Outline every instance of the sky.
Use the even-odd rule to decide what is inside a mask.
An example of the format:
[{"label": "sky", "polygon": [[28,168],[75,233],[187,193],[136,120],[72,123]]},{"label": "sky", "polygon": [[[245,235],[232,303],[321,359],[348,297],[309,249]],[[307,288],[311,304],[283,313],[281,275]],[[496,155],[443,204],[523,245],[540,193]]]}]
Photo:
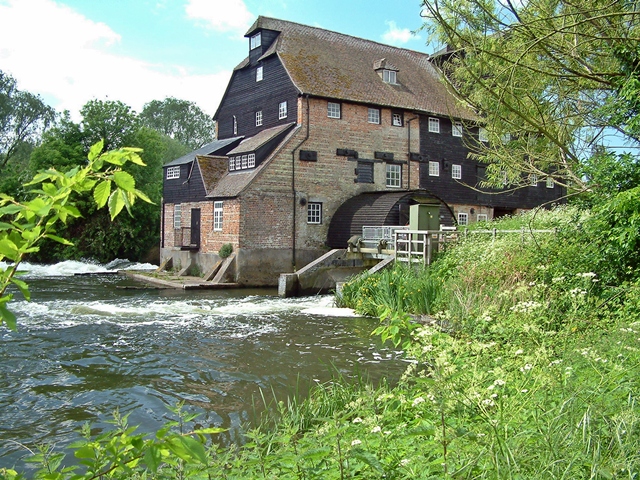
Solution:
[{"label": "sky", "polygon": [[90,100],[120,100],[140,113],[146,102],[173,97],[194,102],[208,114],[214,115],[233,70],[248,54],[248,40],[243,36],[259,15],[297,22],[396,46],[429,53],[424,32],[413,33],[422,25],[420,0],[85,0],[0,0],[0,70],[16,78],[19,89],[40,95],[45,102],[61,112],[67,109],[75,120],[79,120],[79,109]]}]

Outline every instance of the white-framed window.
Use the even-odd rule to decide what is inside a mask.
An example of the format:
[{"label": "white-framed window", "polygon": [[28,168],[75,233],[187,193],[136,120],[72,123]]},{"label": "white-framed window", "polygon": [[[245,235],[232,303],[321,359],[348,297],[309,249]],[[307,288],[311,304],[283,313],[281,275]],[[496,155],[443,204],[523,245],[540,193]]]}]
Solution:
[{"label": "white-framed window", "polygon": [[462,137],[463,135],[463,126],[461,122],[454,122],[452,126],[452,136],[458,137]]},{"label": "white-framed window", "polygon": [[256,160],[255,153],[251,153],[247,155],[247,168],[254,168],[256,164]]},{"label": "white-framed window", "polygon": [[529,174],[529,178],[530,186],[537,187],[538,185],[538,176],[535,174]]},{"label": "white-framed window", "polygon": [[259,32],[250,37],[250,48],[251,50],[261,46],[261,32]]},{"label": "white-framed window", "polygon": [[501,138],[502,143],[507,143],[511,141],[511,135],[510,133],[506,133],[502,135]]},{"label": "white-framed window", "polygon": [[455,179],[461,179],[462,175],[462,168],[460,164],[452,164],[451,169],[452,178]]},{"label": "white-framed window", "polygon": [[263,115],[262,111],[257,111],[255,115],[255,122],[256,126],[262,126],[263,120]]},{"label": "white-framed window", "polygon": [[550,189],[553,189],[555,185],[554,181],[552,177],[548,176],[546,179],[546,187]]},{"label": "white-framed window", "polygon": [[392,84],[396,84],[397,82],[397,72],[393,70],[390,70],[384,69],[382,79],[383,77],[383,82]]},{"label": "white-framed window", "polygon": [[287,117],[287,101],[284,101],[279,103],[279,109],[278,111],[279,119],[283,119]]},{"label": "white-framed window", "polygon": [[488,137],[488,133],[486,129],[487,128],[481,127],[479,128],[478,137],[479,141],[487,143],[489,139]]},{"label": "white-framed window", "polygon": [[380,110],[376,108],[368,108],[368,123],[376,124],[380,124]]},{"label": "white-framed window", "polygon": [[429,176],[439,176],[439,166],[440,166],[439,162],[435,162],[431,161],[429,163]]},{"label": "white-framed window", "polygon": [[328,117],[331,118],[341,118],[341,107],[340,103],[330,102],[328,102]]},{"label": "white-framed window", "polygon": [[233,116],[233,134],[236,135],[237,135],[238,131],[237,122],[237,118],[234,114]]},{"label": "white-framed window", "polygon": [[307,205],[307,223],[312,224],[322,224],[322,203],[318,202],[309,202]]},{"label": "white-framed window", "polygon": [[263,79],[263,66],[258,66],[256,69],[256,82],[262,81]]},{"label": "white-framed window", "polygon": [[429,116],[428,123],[428,131],[432,133],[440,133],[440,123],[438,118],[430,117]]},{"label": "white-framed window", "polygon": [[214,203],[214,207],[213,230],[215,231],[221,231],[223,226],[223,201],[215,201]]},{"label": "white-framed window", "polygon": [[180,178],[180,166],[171,166],[173,167],[168,167],[166,173],[166,178],[167,180]]},{"label": "white-framed window", "polygon": [[174,206],[173,219],[174,229],[180,229],[181,227],[181,204],[175,204]]},{"label": "white-framed window", "polygon": [[477,214],[477,222],[487,222],[488,220],[488,215],[486,214]]},{"label": "white-framed window", "polygon": [[231,171],[235,170],[235,158],[234,156],[230,156],[229,159],[229,170]]},{"label": "white-framed window", "polygon": [[397,188],[401,187],[401,165],[395,164],[386,164],[386,186],[388,187]]},{"label": "white-framed window", "polygon": [[457,214],[458,220],[458,225],[468,225],[468,214],[466,213],[461,212]]},{"label": "white-framed window", "polygon": [[393,113],[392,116],[392,125],[395,126],[402,127],[403,125],[403,118],[401,113]]},{"label": "white-framed window", "polygon": [[242,169],[244,169],[248,168],[248,155],[246,154],[238,158],[241,158],[241,161]]}]

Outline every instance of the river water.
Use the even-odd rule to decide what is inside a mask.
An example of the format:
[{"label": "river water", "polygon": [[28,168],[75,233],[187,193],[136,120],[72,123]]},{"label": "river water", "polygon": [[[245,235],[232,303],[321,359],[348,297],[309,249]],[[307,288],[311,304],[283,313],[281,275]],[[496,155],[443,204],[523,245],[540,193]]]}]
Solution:
[{"label": "river water", "polygon": [[384,377],[393,382],[406,367],[397,352],[382,345],[370,335],[376,320],[354,316],[349,310],[334,308],[332,295],[287,299],[278,298],[275,290],[224,290],[192,291],[144,288],[124,276],[109,274],[110,267],[77,262],[65,262],[51,266],[26,265],[32,298],[31,303],[18,298],[11,306],[18,317],[17,333],[0,326],[0,467],[19,466],[27,452],[21,444],[32,449],[39,443],[55,444],[59,450],[78,437],[78,429],[87,421],[98,431],[105,426],[115,408],[130,414],[129,423],[148,433],[155,430],[169,418],[167,408],[182,400],[190,411],[202,413],[198,423],[204,426],[221,426],[230,429],[228,441],[239,441],[242,426],[252,419],[253,399],[259,398],[261,388],[270,399],[273,391],[280,398],[297,390],[305,392],[310,384],[329,381],[334,370],[346,376],[365,375],[376,381]]}]

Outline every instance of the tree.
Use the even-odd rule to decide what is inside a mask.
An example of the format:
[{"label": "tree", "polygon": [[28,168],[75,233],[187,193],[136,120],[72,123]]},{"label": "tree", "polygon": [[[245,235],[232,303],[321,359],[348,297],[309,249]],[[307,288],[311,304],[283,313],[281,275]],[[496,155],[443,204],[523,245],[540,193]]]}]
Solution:
[{"label": "tree", "polygon": [[88,141],[87,148],[91,145],[98,141],[103,140],[105,145],[105,149],[111,149],[120,147],[130,143],[130,141],[140,125],[137,113],[129,106],[120,101],[111,101],[91,100],[84,105],[80,111],[82,116],[81,127],[83,133]]},{"label": "tree", "polygon": [[487,163],[487,186],[502,187],[505,181],[516,186],[527,184],[529,175],[536,175],[540,179],[551,176],[555,182],[582,190],[596,188],[582,175],[583,160],[607,147],[603,135],[613,129],[618,138],[638,143],[640,131],[636,126],[640,92],[638,50],[640,37],[639,14],[636,1],[598,0],[530,0],[523,2],[508,0],[430,0],[423,2],[424,27],[436,41],[448,45],[450,60],[443,60],[442,67],[449,87],[465,103],[471,107],[486,126],[489,142],[476,142],[477,158]]},{"label": "tree", "polygon": [[213,140],[215,136],[215,125],[213,119],[202,111],[195,103],[184,100],[169,97],[162,101],[155,100],[145,104],[140,117],[143,123],[147,126],[154,129],[187,146],[194,150]]},{"label": "tree", "polygon": [[41,135],[55,118],[55,111],[43,102],[39,96],[18,89],[15,79],[0,70],[0,169],[4,169],[8,162],[13,158],[28,144],[34,144],[39,140]]}]

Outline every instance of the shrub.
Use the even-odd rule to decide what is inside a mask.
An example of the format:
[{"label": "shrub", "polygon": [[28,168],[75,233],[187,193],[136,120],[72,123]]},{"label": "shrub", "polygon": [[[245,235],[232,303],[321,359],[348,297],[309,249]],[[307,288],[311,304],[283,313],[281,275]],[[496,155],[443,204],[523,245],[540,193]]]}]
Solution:
[{"label": "shrub", "polygon": [[233,247],[230,243],[226,243],[221,247],[218,254],[220,258],[224,259],[230,256],[233,251]]}]

